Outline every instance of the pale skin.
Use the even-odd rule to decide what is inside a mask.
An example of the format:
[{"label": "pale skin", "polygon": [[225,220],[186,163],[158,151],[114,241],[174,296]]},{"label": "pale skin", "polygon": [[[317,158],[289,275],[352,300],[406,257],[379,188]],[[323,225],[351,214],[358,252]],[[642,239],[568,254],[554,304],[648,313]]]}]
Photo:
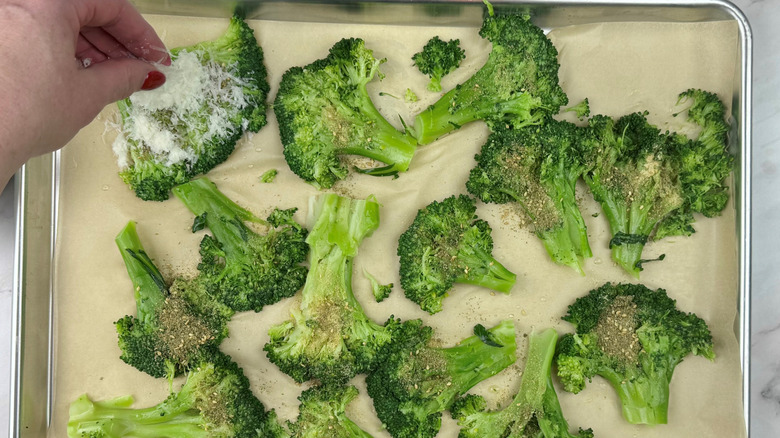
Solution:
[{"label": "pale skin", "polygon": [[28,159],[61,148],[83,127],[95,118],[104,106],[127,97],[134,92],[163,85],[164,76],[156,70],[155,63],[170,64],[170,59],[162,42],[153,29],[126,0],[0,0],[0,122],[0,192],[12,176]]}]

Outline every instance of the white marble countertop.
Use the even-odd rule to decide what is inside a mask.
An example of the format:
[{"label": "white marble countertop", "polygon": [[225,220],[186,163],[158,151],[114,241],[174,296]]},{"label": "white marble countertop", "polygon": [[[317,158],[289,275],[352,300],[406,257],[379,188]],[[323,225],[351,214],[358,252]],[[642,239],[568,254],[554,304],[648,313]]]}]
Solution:
[{"label": "white marble countertop", "polygon": [[[780,3],[776,0],[732,0],[746,15],[751,24],[754,38],[753,119],[753,158],[752,231],[754,238],[752,244],[751,394],[750,418],[751,438],[767,438],[780,436],[780,348],[776,349],[771,345],[780,345],[780,271],[777,266],[780,261],[780,233],[773,230],[780,215],[780,197],[773,195],[775,187],[780,187],[780,116],[780,28]],[[7,436],[9,428],[9,406],[12,279],[15,213],[12,183],[0,196],[0,437]]]}]

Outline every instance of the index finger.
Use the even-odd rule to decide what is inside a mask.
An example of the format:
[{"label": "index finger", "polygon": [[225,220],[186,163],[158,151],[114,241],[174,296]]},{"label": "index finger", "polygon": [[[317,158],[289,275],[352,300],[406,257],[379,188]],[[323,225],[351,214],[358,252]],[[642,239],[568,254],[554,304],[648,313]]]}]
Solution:
[{"label": "index finger", "polygon": [[136,57],[152,62],[170,65],[170,58],[164,45],[152,27],[127,0],[76,0],[74,3],[81,27],[100,27],[112,36]]}]

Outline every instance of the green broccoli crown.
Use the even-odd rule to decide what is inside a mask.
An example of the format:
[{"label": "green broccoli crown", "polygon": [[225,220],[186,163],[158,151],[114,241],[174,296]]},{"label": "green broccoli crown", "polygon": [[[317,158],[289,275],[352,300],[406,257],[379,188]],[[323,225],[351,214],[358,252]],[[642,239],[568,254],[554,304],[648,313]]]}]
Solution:
[{"label": "green broccoli crown", "polygon": [[350,438],[354,437],[365,438],[371,438],[371,435],[364,431],[350,419],[346,415],[346,407],[358,394],[357,388],[350,385],[346,386],[342,385],[327,384],[310,388],[302,392],[299,398],[300,403],[299,414],[295,423],[289,423],[292,438]]},{"label": "green broccoli crown", "polygon": [[[173,188],[173,192],[197,217],[205,220],[205,224],[214,236],[205,235],[200,244],[201,261],[198,267],[203,281],[211,294],[235,311],[260,310],[266,305],[270,305],[293,295],[303,286],[307,271],[302,265],[308,252],[308,246],[305,241],[307,231],[291,218],[296,209],[274,211],[265,222],[247,210],[237,205],[220,191],[213,182],[204,177]],[[269,226],[264,235],[254,231],[245,223],[257,223]]]},{"label": "green broccoli crown", "polygon": [[614,121],[604,116],[597,116],[591,119],[590,132],[583,144],[589,145],[585,153],[589,161],[589,169],[583,176],[595,199],[601,206],[610,226],[612,237],[610,244],[613,259],[629,273],[637,277],[642,269],[640,260],[645,244],[659,223],[684,204],[684,195],[680,177],[679,155],[673,146],[676,137],[670,134],[661,133],[659,129],[648,122],[645,113],[632,113]]},{"label": "green broccoli crown", "polygon": [[492,231],[488,223],[477,218],[475,200],[465,195],[450,197],[442,201],[435,201],[419,211],[410,227],[400,236],[397,252],[400,258],[400,273],[401,285],[407,297],[420,305],[422,309],[432,314],[442,310],[442,302],[455,282],[482,286],[507,294],[514,284],[516,276],[492,257],[493,248]]},{"label": "green broccoli crown", "polygon": [[218,352],[212,352],[188,373],[186,381],[180,390],[155,406],[138,409],[131,408],[133,397],[126,396],[104,401],[92,401],[85,393],[70,405],[68,432],[69,438],[117,438],[127,436],[168,438],[193,437],[247,438],[260,436],[273,438],[286,436],[272,411],[266,411],[263,405],[252,393],[248,382],[241,369],[226,356]]},{"label": "green broccoli crown", "polygon": [[135,228],[135,222],[130,222],[115,239],[134,287],[137,306],[137,316],[124,316],[115,323],[122,360],[138,369],[155,377],[162,377],[172,373],[176,375],[190,368],[203,349],[215,347],[229,334],[227,324],[234,312],[212,299],[198,280],[177,279],[169,286],[144,249]]},{"label": "green broccoli crown", "polygon": [[522,220],[535,234],[541,238],[550,257],[557,263],[569,266],[582,274],[582,259],[593,256],[588,242],[587,229],[578,207],[576,196],[576,182],[587,168],[583,158],[583,143],[581,130],[571,123],[548,119],[544,124],[516,129],[498,125],[476,157],[477,164],[471,172],[466,185],[468,191],[485,202],[516,205]]},{"label": "green broccoli crown", "polygon": [[690,354],[715,359],[711,334],[704,320],[691,313],[682,312],[676,308],[676,302],[662,289],[652,290],[640,284],[607,284],[574,301],[563,319],[575,325],[576,333],[563,336],[559,345],[556,361],[559,376],[565,390],[576,393],[584,388],[586,380],[590,381],[594,375],[602,376],[615,388],[621,400],[624,419],[635,424],[666,424],[669,398],[669,386],[675,366]]},{"label": "green broccoli crown", "polygon": [[427,144],[467,123],[477,120],[485,120],[491,128],[495,125],[509,123],[516,127],[541,123],[547,115],[557,113],[560,107],[568,103],[568,99],[559,84],[557,50],[541,29],[533,24],[528,16],[513,14],[486,16],[479,34],[492,43],[492,50],[485,65],[465,82],[447,93],[433,105],[418,115],[415,121],[415,133],[420,144]]},{"label": "green broccoli crown", "polygon": [[388,330],[367,317],[352,291],[352,275],[353,261],[362,240],[370,235],[379,226],[379,205],[373,197],[366,200],[356,200],[332,194],[323,194],[312,200],[309,211],[310,232],[306,240],[311,249],[309,256],[309,273],[302,291],[300,307],[292,311],[293,319],[269,329],[270,341],[264,348],[270,360],[297,382],[318,379],[323,382],[344,383],[356,374],[368,371],[373,366],[377,351],[391,338]]},{"label": "green broccoli crown", "polygon": [[680,176],[685,204],[661,223],[655,233],[654,239],[675,235],[689,235],[695,231],[691,225],[694,221],[693,213],[699,213],[707,217],[714,217],[720,214],[727,204],[729,197],[729,189],[725,180],[733,169],[733,156],[729,153],[727,133],[730,127],[725,120],[725,104],[713,93],[696,89],[690,89],[680,94],[677,105],[691,104],[687,109],[687,119],[701,128],[699,135],[694,141],[680,135],[675,136],[673,147],[677,147],[681,162]]},{"label": "green broccoli crown", "polygon": [[171,67],[160,67],[167,75],[166,85],[155,91],[136,94],[118,103],[122,121],[122,131],[114,144],[120,167],[120,175],[141,199],[162,201],[168,198],[171,188],[211,169],[227,159],[244,131],[256,132],[266,124],[266,100],[269,90],[266,70],[263,64],[263,53],[254,36],[252,29],[240,18],[233,17],[225,33],[218,39],[172,50],[173,63]]},{"label": "green broccoli crown", "polygon": [[578,435],[570,434],[568,424],[563,415],[552,381],[551,366],[558,337],[554,329],[548,329],[541,332],[534,332],[529,337],[529,345],[519,390],[512,402],[503,409],[492,411],[486,409],[487,404],[482,396],[470,395],[459,398],[452,406],[451,413],[461,427],[459,438],[520,438],[534,436],[553,438],[592,438],[592,430],[581,430]]},{"label": "green broccoli crown", "polygon": [[515,328],[511,321],[504,321],[488,330],[491,342],[487,343],[477,335],[462,340],[457,346],[446,348],[438,347],[432,340],[433,330],[423,325],[421,320],[407,321],[401,324],[391,319],[388,323],[393,325],[392,340],[382,352],[376,369],[369,374],[366,380],[368,393],[372,398],[378,416],[391,435],[396,438],[434,437],[441,428],[441,413],[450,408],[457,397],[463,394],[476,384],[494,375],[515,362]]},{"label": "green broccoli crown", "polygon": [[280,135],[284,150],[284,156],[291,170],[303,179],[316,187],[327,188],[348,175],[348,169],[341,156],[355,155],[369,158],[387,165],[363,171],[373,175],[393,175],[407,170],[416,149],[416,141],[411,135],[398,131],[377,111],[365,86],[377,76],[382,77],[378,67],[386,60],[375,59],[372,51],[366,48],[363,40],[356,38],[339,40],[331,49],[328,56],[303,67],[292,67],[283,75],[274,104],[274,110],[279,123]]},{"label": "green broccoli crown", "polygon": [[414,54],[412,58],[415,66],[417,66],[420,72],[430,77],[428,88],[431,91],[437,92],[442,90],[441,83],[442,77],[457,69],[465,56],[465,51],[459,47],[460,41],[456,39],[445,42],[436,35],[426,43],[421,52]]}]

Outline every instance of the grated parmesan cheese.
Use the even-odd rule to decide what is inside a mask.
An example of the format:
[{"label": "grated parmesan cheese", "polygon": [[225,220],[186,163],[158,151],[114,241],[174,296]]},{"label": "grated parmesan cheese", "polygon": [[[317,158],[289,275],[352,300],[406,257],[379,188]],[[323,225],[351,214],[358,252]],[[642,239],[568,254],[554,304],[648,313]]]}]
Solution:
[{"label": "grated parmesan cheese", "polygon": [[[153,160],[166,166],[185,163],[189,166],[195,163],[202,152],[204,143],[232,135],[245,128],[247,121],[243,120],[238,127],[231,120],[248,104],[243,88],[248,83],[235,75],[234,71],[209,60],[204,66],[196,53],[181,51],[170,66],[157,66],[166,76],[166,83],[157,89],[135,93],[129,99],[128,113],[124,119],[121,132],[112,145],[120,169],[125,169],[133,165],[133,156],[151,156]],[[142,149],[131,154],[131,148]]]}]

